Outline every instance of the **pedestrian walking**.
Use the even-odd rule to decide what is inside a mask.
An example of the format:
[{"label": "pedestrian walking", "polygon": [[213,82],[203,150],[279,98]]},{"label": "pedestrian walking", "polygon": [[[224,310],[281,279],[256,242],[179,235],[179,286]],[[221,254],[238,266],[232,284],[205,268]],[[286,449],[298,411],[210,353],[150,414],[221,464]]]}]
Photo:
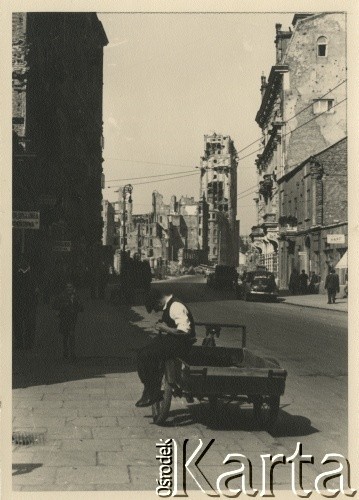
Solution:
[{"label": "pedestrian walking", "polygon": [[36,333],[36,318],[39,292],[33,272],[31,268],[29,260],[24,256],[22,256],[13,276],[13,315],[14,347],[18,349],[31,349],[34,345]]},{"label": "pedestrian walking", "polygon": [[299,279],[299,274],[297,269],[293,269],[293,270],[290,276],[289,285],[289,291],[294,295],[298,294],[300,286]]},{"label": "pedestrian walking", "polygon": [[79,299],[75,288],[72,282],[68,282],[64,291],[58,298],[58,299],[55,303],[54,308],[58,310],[59,320],[59,332],[63,339],[63,355],[64,359],[75,360],[75,345],[76,341],[75,336],[75,332],[77,321],[78,313],[83,311],[83,306]]},{"label": "pedestrian walking", "polygon": [[325,283],[325,289],[327,290],[328,298],[328,304],[335,304],[336,298],[336,293],[339,293],[340,289],[339,282],[339,277],[336,273],[334,268],[331,268],[328,275],[327,275]]},{"label": "pedestrian walking", "polygon": [[303,294],[307,294],[308,290],[308,276],[305,271],[306,270],[302,270],[301,275],[300,273],[299,279],[300,293]]},{"label": "pedestrian walking", "polygon": [[320,278],[314,271],[310,273],[309,284],[309,288],[308,290],[310,294],[314,294],[319,293],[319,286]]},{"label": "pedestrian walking", "polygon": [[138,374],[141,381],[144,385],[143,395],[136,404],[137,407],[144,407],[149,406],[162,399],[161,387],[161,383],[164,371],[164,362],[174,357],[183,356],[188,353],[193,343],[195,336],[194,320],[192,315],[186,305],[169,293],[161,292],[157,290],[153,290],[150,294],[146,306],[148,312],[154,311],[156,312],[163,311],[162,320],[156,323],[155,327],[159,334],[147,345],[138,353]]}]

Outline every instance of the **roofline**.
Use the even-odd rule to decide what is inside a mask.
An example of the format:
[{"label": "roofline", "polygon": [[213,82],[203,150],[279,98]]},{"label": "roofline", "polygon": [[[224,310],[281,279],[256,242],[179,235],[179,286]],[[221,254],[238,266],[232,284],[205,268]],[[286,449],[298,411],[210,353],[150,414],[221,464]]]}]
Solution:
[{"label": "roofline", "polygon": [[270,92],[270,88],[271,89],[279,73],[281,75],[284,73],[289,71],[289,65],[285,64],[272,65],[265,92],[262,99],[260,107],[256,115],[255,120],[260,127],[261,123],[260,117],[264,113]]}]

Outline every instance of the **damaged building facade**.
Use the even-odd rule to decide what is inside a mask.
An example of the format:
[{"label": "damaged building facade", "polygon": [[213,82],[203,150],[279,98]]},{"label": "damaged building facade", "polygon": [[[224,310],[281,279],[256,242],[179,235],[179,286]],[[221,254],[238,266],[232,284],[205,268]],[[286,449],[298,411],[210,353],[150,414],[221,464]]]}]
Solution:
[{"label": "damaged building facade", "polygon": [[[126,224],[125,249],[132,257],[136,255],[142,260],[148,260],[152,269],[166,268],[171,264],[179,266],[195,266],[202,263],[207,263],[207,253],[203,246],[207,249],[207,244],[203,242],[203,236],[199,230],[199,222],[200,214],[205,217],[208,212],[206,203],[202,201],[198,202],[192,197],[182,196],[178,199],[175,195],[171,196],[170,203],[165,203],[161,193],[155,190],[152,194],[152,209],[150,213],[144,214],[133,214],[132,200],[127,202],[125,207],[121,201],[119,205],[118,215],[120,223],[117,231],[119,249],[123,248],[123,220]],[[115,268],[118,272],[120,268],[120,251],[117,251],[115,257]]]},{"label": "damaged building facade", "polygon": [[14,260],[22,251],[28,254],[33,267],[40,274],[60,257],[66,260],[72,267],[89,265],[101,246],[102,232],[101,201],[102,159],[103,144],[102,123],[103,69],[103,50],[108,41],[102,25],[95,13],[13,13],[13,33],[12,50],[13,72],[13,211],[35,211],[40,213],[40,230],[27,230],[22,244],[20,230],[13,229]]},{"label": "damaged building facade", "polygon": [[208,248],[208,261],[212,264],[220,264],[238,266],[238,253],[239,223],[236,219],[237,215],[237,166],[238,160],[237,153],[232,140],[229,136],[214,133],[204,136],[204,154],[201,158],[200,171],[200,198],[208,204],[208,223],[200,213],[199,222],[199,232],[205,231]]},{"label": "damaged building facade", "polygon": [[[335,215],[329,211],[328,193],[336,187],[341,196],[341,206],[346,206],[346,134],[346,53],[345,14],[341,13],[295,14],[292,24],[294,29],[282,30],[282,25],[276,24],[276,64],[272,66],[268,80],[262,75],[261,82],[261,104],[255,119],[262,131],[263,149],[257,157],[256,164],[259,178],[258,195],[256,199],[259,223],[251,229],[252,244],[260,255],[260,262],[276,274],[280,288],[287,288],[292,269],[312,271],[325,276],[329,266],[333,266],[347,248],[347,235],[343,244],[329,256],[328,250],[333,243],[328,243],[327,230],[331,225],[335,234],[335,225],[340,228],[339,233],[346,231],[346,211],[337,206]],[[314,211],[314,203],[319,204]]]}]

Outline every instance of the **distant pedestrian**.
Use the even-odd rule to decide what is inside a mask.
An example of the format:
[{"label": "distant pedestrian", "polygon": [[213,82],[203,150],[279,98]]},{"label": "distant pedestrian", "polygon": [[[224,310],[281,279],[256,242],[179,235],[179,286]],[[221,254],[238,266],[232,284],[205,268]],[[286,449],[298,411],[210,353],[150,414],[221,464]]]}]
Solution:
[{"label": "distant pedestrian", "polygon": [[297,269],[293,269],[293,270],[290,276],[289,285],[289,290],[293,295],[297,295],[299,293],[300,283],[299,278],[299,274]]},{"label": "distant pedestrian", "polygon": [[64,291],[58,298],[57,302],[55,303],[54,308],[58,310],[59,320],[59,332],[63,338],[63,357],[66,359],[75,360],[75,332],[77,321],[78,313],[83,311],[83,306],[79,299],[75,288],[72,282],[68,282]]},{"label": "distant pedestrian", "polygon": [[335,304],[336,298],[336,293],[339,293],[340,289],[339,282],[339,276],[335,273],[335,269],[333,268],[331,269],[330,269],[329,273],[326,278],[325,285],[325,289],[327,290],[328,298],[328,304]]},{"label": "distant pedestrian", "polygon": [[346,272],[345,277],[345,282],[343,298],[348,298],[348,272]]},{"label": "distant pedestrian", "polygon": [[309,293],[314,294],[319,293],[319,286],[320,278],[314,271],[310,273],[309,284]]},{"label": "distant pedestrian", "polygon": [[14,347],[20,349],[31,349],[34,344],[36,332],[36,317],[38,301],[38,295],[39,291],[28,259],[24,256],[22,256],[13,276],[13,321],[14,343]]},{"label": "distant pedestrian", "polygon": [[308,290],[308,276],[305,271],[303,269],[299,277],[300,293],[304,295],[305,294],[307,294]]}]

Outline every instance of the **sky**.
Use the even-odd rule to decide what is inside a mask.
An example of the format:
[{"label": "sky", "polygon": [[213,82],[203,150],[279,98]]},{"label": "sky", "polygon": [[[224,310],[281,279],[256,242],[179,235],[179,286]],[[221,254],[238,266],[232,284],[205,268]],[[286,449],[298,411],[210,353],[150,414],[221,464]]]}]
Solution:
[{"label": "sky", "polygon": [[[232,136],[240,158],[249,155],[238,163],[238,215],[241,235],[247,235],[257,219],[254,200],[257,177],[255,163],[261,132],[254,119],[260,104],[260,79],[263,71],[267,77],[275,60],[275,24],[280,23],[288,30],[294,14],[139,14],[107,13],[98,15],[104,26],[109,42],[104,51],[104,81],[103,112],[105,147],[103,167],[106,181],[103,198],[113,202],[118,199],[117,187],[130,182],[133,186],[133,201],[134,213],[148,213],[151,209],[151,192],[158,189],[168,203],[171,194],[199,197],[199,172],[197,168],[204,150],[204,134],[215,133]],[[158,174],[172,174],[165,177],[150,177]],[[258,141],[252,146],[239,152],[253,141]]]}]

